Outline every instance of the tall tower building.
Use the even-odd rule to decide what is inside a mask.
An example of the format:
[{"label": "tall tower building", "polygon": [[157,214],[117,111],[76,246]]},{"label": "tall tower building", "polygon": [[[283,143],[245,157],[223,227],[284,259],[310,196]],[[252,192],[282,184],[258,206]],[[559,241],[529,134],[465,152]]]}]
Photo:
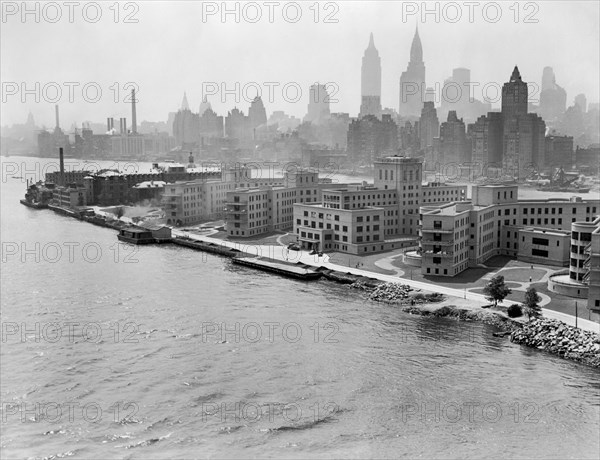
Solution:
[{"label": "tall tower building", "polygon": [[566,92],[563,88],[556,84],[555,74],[551,67],[545,67],[543,71],[542,80],[542,87],[540,95],[539,108],[539,113],[545,120],[554,121],[563,115],[566,110]]},{"label": "tall tower building", "polygon": [[211,109],[211,105],[208,101],[206,96],[205,95],[199,107],[199,115],[202,116],[207,110]]},{"label": "tall tower building", "polygon": [[475,163],[478,168],[501,168],[502,164],[503,134],[503,121],[502,114],[498,112],[491,112],[486,115],[480,116],[475,123],[468,125],[468,134],[471,141],[471,161]]},{"label": "tall tower building", "polygon": [[267,123],[266,109],[260,96],[256,96],[251,103],[249,110],[249,117],[251,125],[253,129],[258,127]]},{"label": "tall tower building", "polygon": [[381,113],[381,60],[377,49],[375,48],[373,35],[371,32],[369,44],[362,59],[361,76],[361,104],[359,117],[370,115],[380,117]]},{"label": "tall tower building", "polygon": [[309,101],[307,113],[303,120],[305,122],[310,122],[315,124],[319,124],[330,118],[330,98],[325,86],[317,83],[310,86],[309,93]]},{"label": "tall tower building", "polygon": [[447,165],[451,163],[460,164],[471,160],[471,146],[467,142],[465,125],[462,119],[458,119],[456,111],[449,111],[447,121],[440,125],[439,141],[437,161],[441,164]]},{"label": "tall tower building", "polygon": [[502,157],[504,174],[520,178],[525,177],[532,169],[541,170],[544,166],[544,157],[545,143],[544,138],[546,125],[542,118],[532,113],[528,115],[528,90],[527,83],[522,81],[518,68],[515,66],[509,82],[505,83],[502,90],[503,145],[503,153]]},{"label": "tall tower building", "polygon": [[433,139],[439,135],[439,122],[436,109],[433,102],[428,101],[424,103],[419,122],[420,136],[420,148],[423,149],[433,146]]},{"label": "tall tower building", "polygon": [[190,110],[188,100],[187,101],[187,96],[185,92],[183,97],[181,106],[181,110]]},{"label": "tall tower building", "polygon": [[411,47],[410,56],[410,60],[406,71],[402,73],[400,80],[399,116],[418,116],[423,105],[425,88],[425,65],[423,61],[423,53],[420,39],[417,28],[415,33]]},{"label": "tall tower building", "polygon": [[501,108],[502,114],[505,120],[517,115],[523,115],[527,114],[528,104],[528,88],[527,83],[522,81],[518,67],[515,66],[509,81],[503,85],[502,92],[502,104]]}]

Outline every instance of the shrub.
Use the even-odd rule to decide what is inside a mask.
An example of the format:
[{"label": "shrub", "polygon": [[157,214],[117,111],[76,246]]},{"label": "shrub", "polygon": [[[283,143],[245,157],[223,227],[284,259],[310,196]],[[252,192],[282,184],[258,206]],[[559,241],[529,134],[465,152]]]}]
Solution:
[{"label": "shrub", "polygon": [[453,306],[442,306],[442,307],[438,309],[433,312],[433,315],[438,317],[442,317],[451,315],[453,312],[455,307]]},{"label": "shrub", "polygon": [[514,304],[507,308],[507,313],[510,318],[514,318],[522,316],[523,313],[521,308],[518,304]]}]

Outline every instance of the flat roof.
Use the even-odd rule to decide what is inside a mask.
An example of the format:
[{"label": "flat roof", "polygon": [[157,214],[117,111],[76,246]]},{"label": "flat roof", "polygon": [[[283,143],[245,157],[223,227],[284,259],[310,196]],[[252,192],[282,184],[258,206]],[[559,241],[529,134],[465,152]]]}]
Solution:
[{"label": "flat roof", "polygon": [[[519,231],[522,231],[536,233],[553,235],[560,236],[566,236],[570,235],[571,231],[570,230],[550,229],[543,228],[539,227],[524,227],[519,229]],[[517,227],[519,226],[514,226]]]}]

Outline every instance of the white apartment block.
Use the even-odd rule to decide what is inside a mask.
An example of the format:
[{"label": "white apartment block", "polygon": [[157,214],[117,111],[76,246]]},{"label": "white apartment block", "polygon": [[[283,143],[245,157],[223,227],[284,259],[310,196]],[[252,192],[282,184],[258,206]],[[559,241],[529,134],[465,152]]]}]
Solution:
[{"label": "white apartment block", "polygon": [[421,211],[421,240],[422,260],[421,273],[442,276],[454,276],[467,268],[483,263],[491,257],[497,255],[504,255],[551,264],[564,264],[565,247],[567,239],[561,231],[568,232],[574,222],[591,222],[600,209],[600,200],[586,200],[576,197],[570,199],[518,200],[518,186],[489,185],[485,186],[473,186],[471,201],[452,203],[436,206],[422,206]]},{"label": "white apartment block", "polygon": [[300,170],[292,173],[286,173],[280,184],[276,186],[264,186],[252,188],[236,188],[227,192],[225,209],[226,231],[229,236],[238,237],[255,237],[276,230],[289,230],[293,228],[294,209],[294,203],[312,203],[320,201],[323,189],[331,187],[331,181],[319,180],[318,172],[310,170]]},{"label": "white apartment block", "polygon": [[228,192],[240,188],[256,188],[283,184],[283,178],[249,178],[250,174],[242,169],[223,170],[223,179],[199,180],[180,182],[165,185],[161,203],[167,219],[167,225],[189,225],[205,221],[224,218],[224,210]]}]

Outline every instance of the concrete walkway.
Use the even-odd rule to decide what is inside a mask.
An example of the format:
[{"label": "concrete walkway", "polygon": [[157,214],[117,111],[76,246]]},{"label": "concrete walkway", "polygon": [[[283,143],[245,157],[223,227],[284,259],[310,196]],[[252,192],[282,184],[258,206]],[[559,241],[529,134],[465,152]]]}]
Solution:
[{"label": "concrete walkway", "polygon": [[390,271],[394,272],[396,276],[401,277],[405,275],[405,271],[393,265],[394,259],[403,257],[403,254],[397,254],[375,261],[374,264],[378,267]]},{"label": "concrete walkway", "polygon": [[[298,262],[315,267],[323,267],[341,272],[378,279],[387,282],[400,283],[408,285],[415,289],[430,292],[438,292],[457,299],[457,304],[460,299],[466,299],[478,302],[482,305],[490,304],[484,295],[472,292],[466,289],[456,289],[434,284],[411,280],[394,275],[385,275],[372,272],[353,267],[340,266],[329,262],[329,256],[325,254],[319,257],[317,254],[311,255],[306,251],[289,251],[286,247],[279,244],[263,245],[248,243],[226,241],[209,237],[202,235],[188,234],[179,230],[173,229],[173,235],[189,236],[190,238],[221,245],[259,256],[266,257],[282,261]],[[542,308],[542,313],[545,317],[562,321],[569,325],[575,326],[575,317],[570,315]],[[600,333],[600,324],[588,320],[578,319],[578,327],[585,330]],[[382,268],[388,269],[387,267],[378,265]]]},{"label": "concrete walkway", "polygon": [[[515,287],[511,287],[511,290],[516,291],[524,292],[533,284],[547,282],[550,275],[555,273],[559,270],[542,267],[535,267],[535,270],[545,271],[545,273],[540,280],[529,282],[521,282],[512,280],[508,282],[519,285]],[[507,267],[505,268],[501,268],[494,272],[487,273],[482,279],[490,280],[497,275],[509,270],[521,270],[526,267]],[[552,299],[546,294],[538,292],[538,294],[541,298],[540,306],[548,305]],[[482,288],[480,287],[467,288],[468,291],[480,289]],[[493,267],[485,267],[489,269]]]}]

